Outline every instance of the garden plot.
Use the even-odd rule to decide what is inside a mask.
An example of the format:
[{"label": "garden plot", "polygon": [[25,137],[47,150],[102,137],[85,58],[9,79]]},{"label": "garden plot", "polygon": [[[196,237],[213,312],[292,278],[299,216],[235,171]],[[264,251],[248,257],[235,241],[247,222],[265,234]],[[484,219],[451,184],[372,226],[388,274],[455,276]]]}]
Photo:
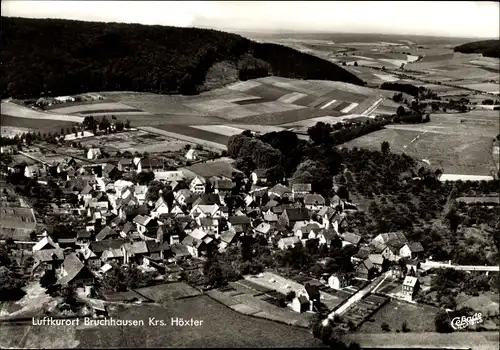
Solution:
[{"label": "garden plot", "polygon": [[132,131],[123,133],[104,135],[88,138],[81,141],[82,145],[88,147],[97,147],[107,149],[112,149],[120,151],[139,152],[157,153],[169,151],[178,151],[183,149],[186,143],[173,138],[170,138],[155,134],[151,134],[143,131]]},{"label": "garden plot", "polygon": [[98,112],[107,111],[111,113],[116,110],[117,111],[123,111],[128,110],[133,111],[137,111],[137,109],[118,102],[107,102],[95,104],[91,103],[57,108],[51,110],[52,112],[68,114],[89,113],[96,111]]}]

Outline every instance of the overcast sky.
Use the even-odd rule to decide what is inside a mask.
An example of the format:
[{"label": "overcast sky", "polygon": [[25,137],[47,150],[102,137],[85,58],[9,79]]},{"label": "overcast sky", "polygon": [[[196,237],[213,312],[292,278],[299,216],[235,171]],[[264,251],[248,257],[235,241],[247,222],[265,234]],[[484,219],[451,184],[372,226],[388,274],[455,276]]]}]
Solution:
[{"label": "overcast sky", "polygon": [[219,29],[249,31],[316,31],[429,35],[465,37],[499,37],[499,3],[494,2],[466,1],[446,2],[438,1],[414,2],[410,1],[384,2],[330,1],[332,2],[294,1],[273,2],[269,1],[186,1],[182,2],[170,1],[58,1],[40,1],[4,0],[1,4],[2,16],[40,18],[60,18],[93,21],[118,22],[180,26],[205,26]]}]

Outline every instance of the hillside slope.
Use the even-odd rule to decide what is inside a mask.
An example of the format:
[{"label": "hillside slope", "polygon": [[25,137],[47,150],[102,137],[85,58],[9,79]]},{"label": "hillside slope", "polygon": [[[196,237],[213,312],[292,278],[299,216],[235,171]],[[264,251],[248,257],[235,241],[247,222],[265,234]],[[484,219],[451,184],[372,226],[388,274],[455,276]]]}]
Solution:
[{"label": "hillside slope", "polygon": [[454,51],[467,54],[472,53],[482,54],[485,57],[500,58],[500,40],[486,40],[482,41],[471,42],[461,45],[454,48]]},{"label": "hillside slope", "polygon": [[256,43],[238,35],[213,30],[129,24],[88,22],[64,20],[12,18],[2,17],[2,41],[0,49],[1,71],[0,97],[39,97],[41,92],[51,95],[62,95],[93,91],[142,91],[160,93],[195,94],[204,89],[205,76],[214,63],[225,62],[234,65],[239,79],[249,79],[272,74],[277,76],[301,79],[332,80],[362,85],[363,81],[351,73],[332,63],[280,45]]}]

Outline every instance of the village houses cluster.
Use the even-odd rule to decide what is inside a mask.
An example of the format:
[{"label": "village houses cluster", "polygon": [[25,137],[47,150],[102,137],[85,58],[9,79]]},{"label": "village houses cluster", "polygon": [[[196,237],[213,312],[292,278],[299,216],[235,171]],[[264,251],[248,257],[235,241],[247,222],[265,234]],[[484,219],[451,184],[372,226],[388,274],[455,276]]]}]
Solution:
[{"label": "village houses cluster", "polygon": [[[355,205],[336,196],[327,199],[311,191],[311,184],[294,184],[289,187],[280,184],[270,187],[256,171],[248,179],[227,163],[228,169],[211,171],[211,167],[185,168],[165,170],[162,160],[144,158],[122,158],[115,164],[80,165],[73,158],[55,166],[53,170],[65,176],[58,182],[63,190],[62,202],[52,204],[54,211],[71,213],[84,219],[85,225],[77,228],[61,237],[56,237],[46,229],[38,235],[39,241],[33,246],[34,274],[40,274],[47,269],[57,270],[58,284],[90,287],[97,278],[104,278],[114,267],[133,262],[146,268],[159,269],[183,259],[203,259],[210,247],[222,252],[232,245],[237,245],[241,235],[263,236],[272,248],[283,250],[316,238],[319,244],[329,247],[333,239],[341,239],[342,246],[353,245],[360,249],[351,259],[355,267],[355,273],[335,274],[326,279],[332,289],[346,288],[353,277],[369,280],[382,272],[384,261],[392,262],[390,270],[394,277],[402,279],[407,276],[402,287],[403,293],[411,300],[418,287],[418,281],[410,271],[416,271],[424,249],[419,242],[408,242],[402,233],[397,232],[380,234],[370,242],[366,242],[358,235],[348,232],[346,213],[356,209]],[[171,187],[173,201],[165,199],[160,190],[155,202],[147,200],[148,186],[122,180],[122,175],[129,172],[152,172],[155,180]],[[317,295],[317,287],[306,286],[303,293],[295,297],[296,311],[304,311],[303,305],[310,304]],[[238,194],[243,200],[241,205],[230,208],[226,200],[236,186],[234,175],[239,173],[243,184]],[[78,204],[72,205],[65,199],[76,195]],[[26,177],[36,177],[34,170],[23,170]],[[173,220],[180,224],[180,230],[171,230]],[[23,171],[16,168],[11,171]]]}]

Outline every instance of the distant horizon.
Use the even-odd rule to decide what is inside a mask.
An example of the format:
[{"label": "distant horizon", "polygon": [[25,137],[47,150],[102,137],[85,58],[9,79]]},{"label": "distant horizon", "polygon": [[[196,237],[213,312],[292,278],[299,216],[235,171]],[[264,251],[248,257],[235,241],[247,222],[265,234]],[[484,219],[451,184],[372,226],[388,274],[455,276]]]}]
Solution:
[{"label": "distant horizon", "polygon": [[479,39],[498,39],[500,34],[499,2],[483,1],[408,1],[402,2],[376,1],[337,1],[333,2],[305,1],[184,1],[31,1],[5,0],[1,2],[2,16],[41,19],[62,19],[92,22],[121,23],[183,27],[209,28],[223,31],[268,34],[301,33],[368,34],[419,36],[428,37]]},{"label": "distant horizon", "polygon": [[382,32],[347,32],[323,30],[294,30],[290,29],[286,30],[260,30],[254,29],[244,30],[232,28],[219,28],[208,26],[199,25],[197,26],[180,26],[164,24],[148,24],[129,22],[103,21],[80,19],[74,19],[50,17],[36,17],[8,16],[2,14],[2,17],[41,20],[58,20],[75,21],[99,23],[140,25],[147,26],[176,27],[174,28],[186,28],[209,29],[226,32],[241,35],[247,34],[266,35],[290,35],[301,34],[305,35],[310,34],[321,34],[344,35],[366,35],[373,36],[377,35],[386,36],[416,37],[460,39],[483,40],[500,40],[500,38],[494,37],[483,37],[451,36],[427,34],[401,34]]}]

